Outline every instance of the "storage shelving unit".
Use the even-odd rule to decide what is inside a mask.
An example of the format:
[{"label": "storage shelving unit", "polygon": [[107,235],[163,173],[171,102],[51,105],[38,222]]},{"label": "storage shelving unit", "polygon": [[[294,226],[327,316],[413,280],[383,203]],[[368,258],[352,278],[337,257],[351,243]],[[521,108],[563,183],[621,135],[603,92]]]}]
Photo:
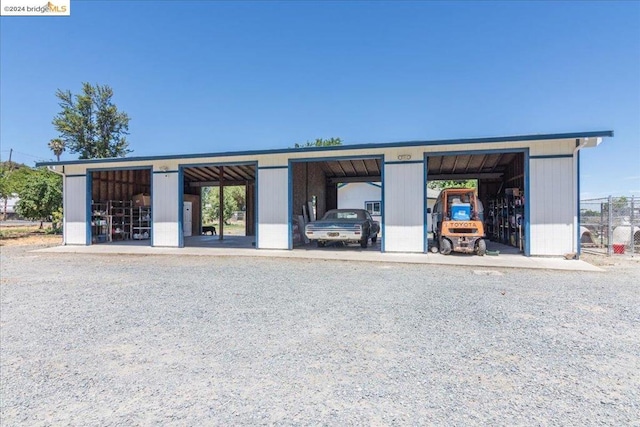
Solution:
[{"label": "storage shelving unit", "polygon": [[490,202],[489,215],[487,221],[487,234],[493,241],[518,247],[520,251],[524,251],[524,226],[525,200],[518,189],[508,189],[506,193]]},{"label": "storage shelving unit", "polygon": [[91,239],[92,243],[102,243],[110,240],[110,221],[108,213],[108,203],[92,203],[91,210]]},{"label": "storage shelving unit", "polygon": [[110,229],[111,235],[111,241],[116,240],[126,240],[131,238],[132,232],[132,201],[109,201],[109,210],[111,225]]},{"label": "storage shelving unit", "polygon": [[151,207],[133,207],[132,238],[138,240],[149,239],[151,234]]}]

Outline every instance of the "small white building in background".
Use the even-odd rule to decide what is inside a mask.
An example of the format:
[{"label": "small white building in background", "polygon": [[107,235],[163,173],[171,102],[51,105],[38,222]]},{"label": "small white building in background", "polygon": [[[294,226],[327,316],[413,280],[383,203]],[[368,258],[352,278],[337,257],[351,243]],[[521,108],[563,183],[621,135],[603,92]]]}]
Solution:
[{"label": "small white building in background", "polygon": [[[19,199],[16,195],[15,197],[10,197],[6,199],[6,205],[5,204],[5,199],[0,199],[0,210],[4,218],[9,219],[13,219],[17,217],[17,213],[16,212],[15,207]],[[5,206],[7,207],[5,211]]]},{"label": "small white building in background", "polygon": [[351,183],[342,183],[338,185],[338,208],[355,209],[364,209],[368,210],[374,220],[380,222],[382,217],[382,185],[378,182],[355,182]]}]

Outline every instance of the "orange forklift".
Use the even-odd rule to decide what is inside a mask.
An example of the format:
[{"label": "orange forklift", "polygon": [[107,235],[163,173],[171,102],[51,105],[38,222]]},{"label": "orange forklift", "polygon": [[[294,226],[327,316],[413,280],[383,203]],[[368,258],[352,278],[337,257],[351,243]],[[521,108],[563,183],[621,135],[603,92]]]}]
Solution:
[{"label": "orange forklift", "polygon": [[437,246],[432,246],[432,252],[439,252],[448,256],[452,251],[477,254],[482,257],[486,252],[486,246],[483,219],[483,211],[481,203],[476,196],[475,189],[465,188],[449,188],[441,191],[433,208],[432,221],[434,236],[434,242]]}]

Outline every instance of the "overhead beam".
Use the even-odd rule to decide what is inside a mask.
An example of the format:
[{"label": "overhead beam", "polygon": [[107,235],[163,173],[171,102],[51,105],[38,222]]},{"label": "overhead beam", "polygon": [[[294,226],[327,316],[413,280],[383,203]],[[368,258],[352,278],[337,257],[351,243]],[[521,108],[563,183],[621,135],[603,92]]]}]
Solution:
[{"label": "overhead beam", "polygon": [[[189,183],[189,187],[216,187],[221,185],[221,181],[195,181]],[[246,180],[238,181],[232,181],[224,180],[224,186],[241,186],[246,185],[247,181]]]},{"label": "overhead beam", "polygon": [[499,153],[498,158],[495,163],[491,170],[493,172],[495,171],[498,166],[499,166],[504,155],[503,153]]},{"label": "overhead beam", "polygon": [[437,180],[453,180],[476,179],[501,179],[504,173],[466,173],[458,174],[453,173],[449,174],[428,174],[428,181]]},{"label": "overhead beam", "polygon": [[366,174],[368,175],[369,173],[369,171],[366,164],[365,160],[363,159],[362,161],[361,159],[362,165]]},{"label": "overhead beam", "polygon": [[337,177],[329,178],[328,181],[331,184],[345,183],[360,182],[381,182],[381,175],[375,175],[373,176],[361,176],[341,177]]},{"label": "overhead beam", "polygon": [[194,177],[201,180],[206,180],[211,178],[207,173],[197,168],[185,168],[184,171],[185,175]]},{"label": "overhead beam", "polygon": [[467,173],[470,165],[473,158],[470,154],[469,159],[466,165],[465,169],[465,173]]}]

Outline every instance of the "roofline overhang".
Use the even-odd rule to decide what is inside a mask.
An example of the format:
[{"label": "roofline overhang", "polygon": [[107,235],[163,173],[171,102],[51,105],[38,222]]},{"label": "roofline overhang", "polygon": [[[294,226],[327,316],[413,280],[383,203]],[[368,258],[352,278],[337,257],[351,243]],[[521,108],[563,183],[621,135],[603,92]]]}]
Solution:
[{"label": "roofline overhang", "polygon": [[475,138],[436,140],[411,141],[401,142],[356,144],[326,147],[312,147],[246,151],[188,154],[108,158],[42,162],[37,162],[35,167],[66,165],[89,165],[106,163],[188,159],[219,157],[228,157],[309,152],[326,152],[351,150],[397,148],[423,146],[492,143],[538,141],[587,138],[601,141],[601,137],[613,137],[614,133],[611,129],[602,131],[579,132],[571,133],[543,134]]}]

